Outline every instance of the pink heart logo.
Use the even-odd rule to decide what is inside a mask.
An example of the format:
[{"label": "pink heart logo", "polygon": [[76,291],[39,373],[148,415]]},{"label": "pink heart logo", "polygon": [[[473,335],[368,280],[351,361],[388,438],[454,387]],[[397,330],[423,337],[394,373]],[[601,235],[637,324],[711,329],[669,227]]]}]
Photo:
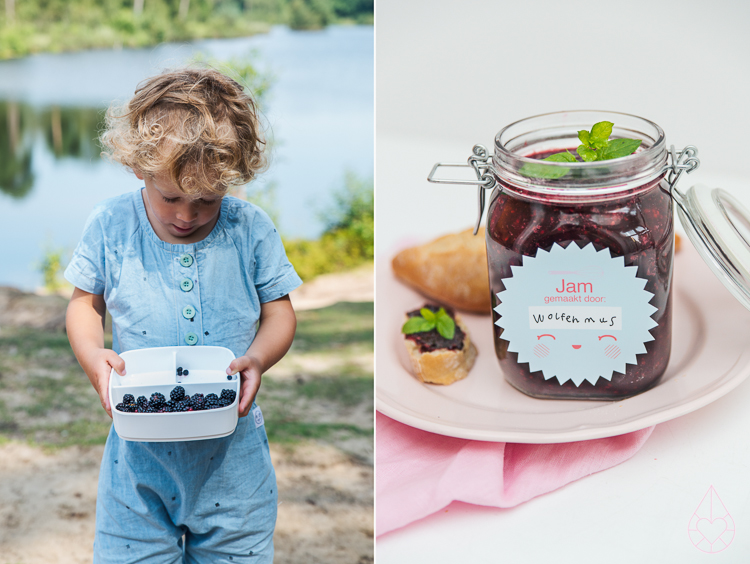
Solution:
[{"label": "pink heart logo", "polygon": [[708,542],[712,544],[727,530],[727,524],[724,518],[717,518],[712,522],[705,518],[698,520],[696,527]]},{"label": "pink heart logo", "polygon": [[734,521],[712,485],[704,496],[700,504],[691,517],[688,527],[688,534],[691,542],[698,549],[707,553],[715,553],[723,551],[732,543],[735,533],[735,526]]}]

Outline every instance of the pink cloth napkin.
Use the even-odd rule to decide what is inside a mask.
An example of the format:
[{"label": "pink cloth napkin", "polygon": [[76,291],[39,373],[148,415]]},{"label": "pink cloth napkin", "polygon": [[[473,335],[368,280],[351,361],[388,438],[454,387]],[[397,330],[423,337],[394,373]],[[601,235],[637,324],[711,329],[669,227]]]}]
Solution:
[{"label": "pink cloth napkin", "polygon": [[400,423],[378,412],[376,419],[376,492],[377,506],[376,529],[378,537],[438,511],[453,501],[461,501],[479,505],[508,508],[556,489],[570,482],[621,463],[636,453],[652,433],[652,427],[616,437],[558,444],[530,444],[496,443],[453,438],[422,431]]}]

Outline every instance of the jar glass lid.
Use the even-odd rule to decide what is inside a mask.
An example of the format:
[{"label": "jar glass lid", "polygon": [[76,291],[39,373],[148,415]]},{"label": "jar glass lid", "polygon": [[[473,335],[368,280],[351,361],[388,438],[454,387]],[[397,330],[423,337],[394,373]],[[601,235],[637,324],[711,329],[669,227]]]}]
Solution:
[{"label": "jar glass lid", "polygon": [[684,194],[675,189],[671,192],[677,205],[677,212],[689,238],[704,260],[729,291],[748,309],[750,309],[750,212],[730,194],[724,190],[699,184],[693,186]]}]

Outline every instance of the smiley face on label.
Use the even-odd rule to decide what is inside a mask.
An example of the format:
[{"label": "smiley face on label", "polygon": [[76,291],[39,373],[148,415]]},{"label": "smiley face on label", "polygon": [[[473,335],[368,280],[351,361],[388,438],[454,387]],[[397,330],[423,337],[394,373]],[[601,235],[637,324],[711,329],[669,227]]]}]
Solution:
[{"label": "smiley face on label", "polygon": [[649,331],[657,323],[650,317],[657,309],[648,303],[654,294],[644,290],[646,280],[636,276],[637,267],[625,267],[623,257],[612,257],[608,249],[597,252],[591,243],[582,249],[572,243],[566,249],[555,244],[549,252],[539,249],[536,257],[523,257],[523,265],[510,267],[514,276],[502,280],[506,290],[497,294],[500,304],[494,309],[499,316],[494,323],[503,329],[500,338],[509,342],[507,351],[518,353],[518,362],[527,362],[532,372],[541,371],[546,381],[555,377],[561,385],[570,379],[577,387],[585,380],[595,385],[599,378],[611,380],[615,372],[625,374],[626,364],[637,364],[636,355],[646,353],[644,343],[654,340]]}]

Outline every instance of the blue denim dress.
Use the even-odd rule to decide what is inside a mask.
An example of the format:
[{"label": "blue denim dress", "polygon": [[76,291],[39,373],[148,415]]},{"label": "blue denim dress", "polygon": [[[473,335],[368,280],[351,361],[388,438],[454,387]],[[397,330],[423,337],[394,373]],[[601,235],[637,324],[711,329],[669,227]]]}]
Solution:
[{"label": "blue denim dress", "polygon": [[[232,197],[224,197],[217,223],[207,238],[192,244],[170,244],[159,239],[148,220],[140,190],[101,202],[89,216],[82,238],[65,273],[66,279],[85,292],[102,295],[112,317],[113,347],[116,353],[148,347],[217,345],[231,349],[237,357],[243,355],[254,340],[261,304],[283,297],[302,283],[285,255],[281,239],[268,216],[256,206]],[[94,562],[207,562],[272,562],[277,500],[275,475],[270,458],[262,416],[254,404],[254,417],[240,418],[236,431],[228,437],[188,442],[146,443],[121,440],[112,427],[105,447],[99,479]]]}]

